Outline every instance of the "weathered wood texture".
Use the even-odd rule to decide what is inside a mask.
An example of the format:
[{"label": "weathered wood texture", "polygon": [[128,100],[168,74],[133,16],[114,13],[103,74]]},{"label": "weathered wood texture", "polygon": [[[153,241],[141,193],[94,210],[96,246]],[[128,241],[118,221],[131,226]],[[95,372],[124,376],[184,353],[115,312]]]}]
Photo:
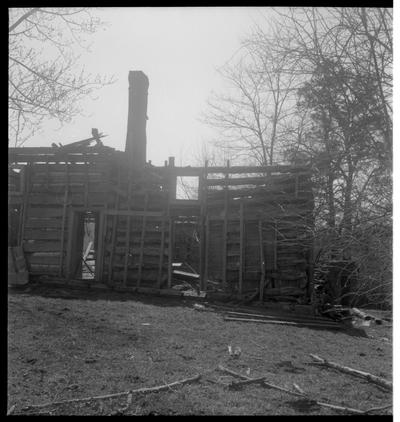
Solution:
[{"label": "weathered wood texture", "polygon": [[[208,248],[209,252],[207,257],[209,277],[222,281],[226,280],[228,291],[239,293],[253,289],[258,289],[260,301],[274,296],[282,299],[286,296],[308,300],[310,276],[308,269],[310,265],[309,255],[312,248],[313,208],[313,199],[311,175],[303,169],[299,171],[283,166],[281,173],[277,167],[262,176],[254,176],[255,171],[248,169],[248,173],[254,173],[246,177],[230,177],[235,167],[230,167],[217,178],[209,179],[205,182],[206,187],[207,207],[206,211],[213,234]],[[226,268],[221,264],[217,253],[222,250],[226,252]]]},{"label": "weathered wood texture", "polygon": [[[9,205],[18,210],[19,231],[29,270],[37,274],[68,274],[67,244],[79,249],[82,245],[73,245],[71,211],[99,213],[100,235],[97,259],[101,264],[101,271],[96,271],[97,278],[114,286],[165,288],[172,285],[172,261],[187,262],[200,274],[202,288],[210,288],[220,282],[227,292],[244,293],[257,288],[260,299],[289,297],[307,299],[310,293],[313,216],[313,198],[311,176],[307,167],[276,166],[262,167],[239,166],[216,167],[175,167],[172,160],[166,167],[147,166],[141,170],[132,169],[125,154],[106,147],[87,147],[69,151],[56,148],[10,148],[9,153]],[[181,176],[196,176],[200,178],[198,200],[177,200],[175,179]],[[13,166],[22,170],[18,173],[12,170]]]}]

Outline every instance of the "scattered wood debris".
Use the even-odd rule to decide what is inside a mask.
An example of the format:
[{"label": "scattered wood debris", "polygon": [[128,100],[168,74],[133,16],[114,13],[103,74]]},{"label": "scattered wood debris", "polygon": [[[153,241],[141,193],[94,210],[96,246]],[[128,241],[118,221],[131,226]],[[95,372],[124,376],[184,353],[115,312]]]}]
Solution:
[{"label": "scattered wood debris", "polygon": [[393,387],[392,383],[390,381],[363,371],[361,371],[332,362],[330,362],[314,354],[310,354],[313,360],[321,364],[333,368],[345,373],[356,376],[361,377],[382,387],[386,389],[391,391]]},{"label": "scattered wood debris", "polygon": [[224,319],[226,321],[235,321],[259,323],[272,324],[282,325],[310,327],[316,328],[339,329],[343,328],[341,325],[332,323],[308,322],[297,322],[281,320],[265,319],[248,318],[244,318],[225,316]]},{"label": "scattered wood debris", "polygon": [[375,316],[365,312],[357,308],[353,308],[345,307],[341,305],[331,305],[329,303],[325,310],[320,311],[321,315],[323,315],[336,321],[340,321],[351,320],[353,323],[353,325],[358,325],[354,318],[360,319],[364,322],[367,322],[361,325],[369,326],[371,322],[373,322],[378,325],[382,325],[384,320],[388,320],[385,318],[379,318]]},{"label": "scattered wood debris", "polygon": [[125,395],[130,395],[137,394],[141,394],[152,393],[167,390],[178,385],[181,385],[193,382],[199,381],[202,375],[196,375],[196,376],[177,381],[159,386],[144,388],[122,392],[104,395],[91,397],[78,398],[66,400],[55,402],[50,402],[42,404],[34,405],[30,405],[23,408],[23,410],[27,410],[36,408],[41,408],[71,403],[84,402],[91,401],[100,400],[117,397]]},{"label": "scattered wood debris", "polygon": [[323,407],[329,408],[334,410],[346,412],[352,414],[364,414],[371,413],[375,411],[384,410],[393,406],[391,404],[380,407],[372,408],[366,410],[362,410],[318,401],[309,397],[307,394],[299,392],[299,387],[295,387],[297,391],[290,390],[286,388],[272,384],[266,381],[266,377],[255,378],[251,378],[245,375],[241,374],[219,365],[218,368],[219,371],[229,374],[235,377],[240,378],[245,381],[235,382],[227,385],[231,389],[239,388],[247,384],[258,384],[263,386],[269,388],[275,389],[295,396],[304,398],[317,405]]}]

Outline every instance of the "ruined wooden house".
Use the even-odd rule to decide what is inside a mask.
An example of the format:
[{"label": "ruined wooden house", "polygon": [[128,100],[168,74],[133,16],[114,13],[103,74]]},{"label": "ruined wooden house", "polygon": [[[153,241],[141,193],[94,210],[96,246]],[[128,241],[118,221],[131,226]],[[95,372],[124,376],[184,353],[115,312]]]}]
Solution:
[{"label": "ruined wooden house", "polygon": [[[172,157],[162,166],[158,167],[146,162],[146,132],[148,79],[141,71],[129,72],[129,100],[128,127],[125,151],[119,151],[103,145],[98,135],[81,142],[58,147],[9,148],[9,245],[22,247],[31,277],[40,276],[77,283],[133,290],[170,291],[175,283],[174,263],[187,260],[197,275],[198,290],[216,291],[242,296],[255,290],[262,300],[289,298],[307,302],[310,297],[312,282],[312,252],[313,198],[309,168],[288,166],[245,166],[203,167],[176,167]],[[197,199],[177,199],[177,180],[187,177],[196,178]],[[89,223],[94,231],[92,277],[84,280],[86,246],[85,233]]]}]

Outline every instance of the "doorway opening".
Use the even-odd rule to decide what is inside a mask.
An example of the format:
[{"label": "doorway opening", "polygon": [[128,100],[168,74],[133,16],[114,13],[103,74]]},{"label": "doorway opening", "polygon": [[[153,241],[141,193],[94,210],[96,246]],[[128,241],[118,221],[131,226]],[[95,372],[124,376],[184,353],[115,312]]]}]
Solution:
[{"label": "doorway opening", "polygon": [[83,219],[83,229],[84,233],[83,237],[82,258],[82,279],[95,279],[96,255],[95,250],[96,240],[96,217],[94,213],[90,212],[85,212]]},{"label": "doorway opening", "polygon": [[98,242],[99,212],[87,211],[80,212],[76,211],[74,214],[73,223],[74,227],[73,232],[73,242],[71,254],[71,262],[72,278],[77,279],[94,280],[96,276],[96,263]]}]

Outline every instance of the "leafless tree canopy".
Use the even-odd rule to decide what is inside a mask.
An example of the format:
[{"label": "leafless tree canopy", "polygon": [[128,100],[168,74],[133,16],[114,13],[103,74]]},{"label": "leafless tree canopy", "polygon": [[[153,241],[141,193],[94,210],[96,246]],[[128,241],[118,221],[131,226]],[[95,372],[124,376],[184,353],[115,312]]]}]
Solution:
[{"label": "leafless tree canopy", "polygon": [[84,8],[14,8],[9,10],[9,145],[20,146],[39,127],[44,118],[56,118],[62,121],[68,121],[80,111],[79,100],[91,94],[96,89],[113,81],[111,79],[85,73],[84,69],[79,67],[79,49],[87,49],[86,38],[104,24],[98,19],[94,17],[90,9]]},{"label": "leafless tree canopy", "polygon": [[[257,160],[260,164],[309,163],[315,169],[315,192],[316,244],[321,246],[319,257],[326,255],[356,260],[365,282],[365,290],[377,292],[376,286],[390,286],[385,289],[386,298],[390,297],[391,262],[392,164],[392,9],[375,8],[278,8],[265,17],[265,24],[258,25],[243,42],[241,58],[235,63],[228,63],[221,73],[231,86],[229,93],[217,93],[210,100],[205,122],[221,130],[220,146],[230,151],[230,158],[238,160]],[[379,243],[379,253],[374,249]]]}]

